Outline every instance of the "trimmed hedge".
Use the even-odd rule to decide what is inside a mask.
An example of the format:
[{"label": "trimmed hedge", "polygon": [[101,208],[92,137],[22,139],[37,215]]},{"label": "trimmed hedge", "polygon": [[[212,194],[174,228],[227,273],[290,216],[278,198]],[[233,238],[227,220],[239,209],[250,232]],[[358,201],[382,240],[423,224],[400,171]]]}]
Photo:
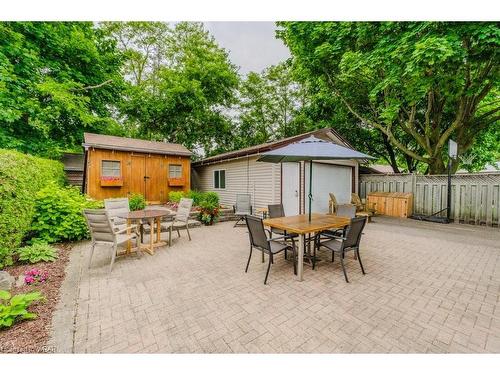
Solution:
[{"label": "trimmed hedge", "polygon": [[65,176],[62,163],[57,161],[39,158],[11,150],[0,149],[0,269],[12,263],[12,255],[28,232],[35,212],[35,200],[37,192],[51,182],[61,186],[65,183]]}]

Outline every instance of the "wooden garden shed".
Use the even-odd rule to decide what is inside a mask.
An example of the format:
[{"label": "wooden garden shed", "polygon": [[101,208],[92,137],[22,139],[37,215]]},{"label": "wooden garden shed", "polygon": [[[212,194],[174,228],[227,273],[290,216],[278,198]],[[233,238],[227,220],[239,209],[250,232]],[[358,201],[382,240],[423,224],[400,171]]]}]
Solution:
[{"label": "wooden garden shed", "polygon": [[187,191],[190,187],[190,159],[192,152],[180,144],[150,141],[89,133],[85,133],[83,146],[85,151],[85,162],[83,191],[93,198],[100,199],[118,197],[126,197],[137,192],[143,195],[149,203],[166,203],[170,191]]}]

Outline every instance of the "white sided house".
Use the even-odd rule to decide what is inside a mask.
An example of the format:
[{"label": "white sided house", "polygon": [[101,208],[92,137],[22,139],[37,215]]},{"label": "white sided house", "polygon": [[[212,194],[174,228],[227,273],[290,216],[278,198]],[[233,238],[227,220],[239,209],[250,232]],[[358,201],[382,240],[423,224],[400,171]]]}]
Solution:
[{"label": "white sided house", "polygon": [[[309,189],[309,162],[285,163],[278,164],[263,162],[257,162],[258,157],[265,152],[276,149],[301,140],[312,135],[318,138],[351,148],[353,147],[333,129],[326,128],[271,142],[238,150],[217,155],[192,163],[192,188],[201,191],[214,191],[218,193],[222,205],[231,206],[235,204],[237,193],[250,194],[254,212],[260,208],[265,208],[269,204],[283,203],[286,215],[304,213]],[[312,212],[327,213],[329,205],[329,192],[334,193],[339,204],[350,203],[352,191],[357,193],[358,187],[358,160],[336,160],[328,161],[322,160],[313,162],[313,193]]]}]

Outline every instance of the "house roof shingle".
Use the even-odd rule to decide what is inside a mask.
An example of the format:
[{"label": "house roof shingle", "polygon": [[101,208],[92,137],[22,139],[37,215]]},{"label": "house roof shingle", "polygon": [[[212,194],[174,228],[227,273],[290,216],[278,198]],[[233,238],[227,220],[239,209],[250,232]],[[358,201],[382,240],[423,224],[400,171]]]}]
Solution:
[{"label": "house roof shingle", "polygon": [[144,140],[106,135],[90,133],[84,133],[84,140],[83,147],[92,147],[104,149],[110,149],[122,151],[133,151],[146,153],[176,155],[191,156],[192,152],[182,145],[179,144]]}]

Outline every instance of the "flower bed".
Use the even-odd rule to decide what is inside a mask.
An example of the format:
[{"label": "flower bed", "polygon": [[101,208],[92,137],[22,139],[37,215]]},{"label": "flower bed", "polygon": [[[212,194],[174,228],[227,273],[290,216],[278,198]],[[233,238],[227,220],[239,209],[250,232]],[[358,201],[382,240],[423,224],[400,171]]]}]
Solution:
[{"label": "flower bed", "polygon": [[57,245],[58,259],[53,262],[48,263],[42,262],[35,265],[31,264],[17,264],[4,269],[17,279],[20,277],[22,282],[22,286],[14,286],[10,292],[12,295],[36,291],[40,291],[45,300],[35,302],[30,306],[29,311],[38,315],[34,320],[25,320],[16,322],[12,327],[5,329],[0,329],[0,353],[38,353],[53,352],[56,348],[46,347],[50,332],[52,316],[59,298],[59,291],[65,276],[65,268],[69,258],[70,245]]}]

